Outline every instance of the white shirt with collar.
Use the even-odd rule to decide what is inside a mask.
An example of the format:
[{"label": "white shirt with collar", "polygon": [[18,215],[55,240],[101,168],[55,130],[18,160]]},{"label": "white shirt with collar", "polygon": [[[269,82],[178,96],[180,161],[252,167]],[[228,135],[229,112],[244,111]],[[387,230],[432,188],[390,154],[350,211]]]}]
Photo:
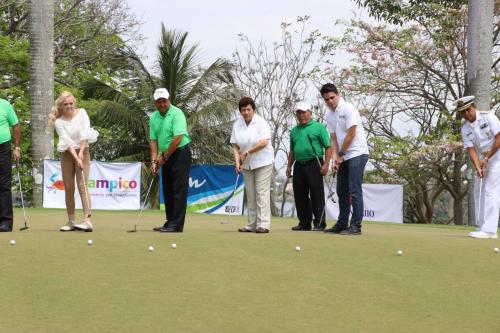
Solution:
[{"label": "white shirt with collar", "polygon": [[253,146],[254,146],[260,141],[265,139],[269,140],[266,146],[258,151],[247,156],[242,166],[243,169],[247,170],[251,170],[272,164],[274,160],[274,152],[271,143],[271,130],[267,121],[255,113],[250,123],[247,125],[244,119],[241,116],[233,125],[230,141],[231,144],[235,144],[239,146],[241,152],[246,152]]},{"label": "white shirt with collar", "polygon": [[[462,126],[461,131],[465,149],[473,147],[480,153],[483,154],[491,149],[495,142],[495,137],[500,131],[500,121],[493,113],[489,112],[476,111],[476,120],[472,123],[466,121]],[[500,166],[500,153],[497,151],[489,160],[490,165],[494,164]]]},{"label": "white shirt with collar", "polygon": [[330,134],[335,133],[340,150],[342,146],[348,131],[351,127],[356,125],[356,135],[345,153],[344,160],[348,160],[355,157],[365,154],[369,154],[365,131],[364,130],[361,117],[356,107],[352,104],[340,99],[338,104],[335,110],[329,109],[326,116],[327,128]]}]

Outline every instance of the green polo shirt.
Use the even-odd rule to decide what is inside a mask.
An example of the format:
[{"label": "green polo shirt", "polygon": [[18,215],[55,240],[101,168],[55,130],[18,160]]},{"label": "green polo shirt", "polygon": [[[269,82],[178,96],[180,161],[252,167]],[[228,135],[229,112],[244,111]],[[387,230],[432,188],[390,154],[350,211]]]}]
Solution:
[{"label": "green polo shirt", "polygon": [[11,139],[10,127],[14,126],[18,123],[18,119],[11,104],[7,101],[3,99],[0,99],[0,144],[10,141]]},{"label": "green polo shirt", "polygon": [[174,137],[182,135],[182,139],[178,147],[180,148],[191,142],[191,140],[187,132],[187,124],[185,116],[181,110],[171,104],[165,116],[162,116],[159,110],[153,113],[150,118],[150,140],[156,140],[158,143],[158,148],[160,152],[165,152],[169,146]]},{"label": "green polo shirt", "polygon": [[307,136],[309,135],[318,156],[318,157],[323,158],[324,154],[324,148],[330,148],[330,136],[325,126],[312,119],[308,124],[295,126],[291,131],[290,138],[290,147],[293,152],[295,160],[300,162],[315,159],[315,155]]}]

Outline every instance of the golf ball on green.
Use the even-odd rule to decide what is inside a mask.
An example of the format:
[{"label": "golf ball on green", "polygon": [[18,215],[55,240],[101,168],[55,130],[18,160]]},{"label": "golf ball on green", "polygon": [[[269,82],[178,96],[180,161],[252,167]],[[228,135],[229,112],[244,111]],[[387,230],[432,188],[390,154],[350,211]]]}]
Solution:
[{"label": "golf ball on green", "polygon": [[499,248],[495,247],[494,250],[495,253],[499,253],[500,252]]},{"label": "golf ball on green", "polygon": [[153,246],[149,246],[148,249],[149,252],[153,252],[154,251],[154,247]]},{"label": "golf ball on green", "polygon": [[301,247],[300,246],[296,246],[295,249],[296,251],[300,251],[301,249]]},{"label": "golf ball on green", "polygon": [[93,245],[93,241],[92,240],[88,240],[87,244],[90,246],[91,245]]},{"label": "golf ball on green", "polygon": [[176,249],[177,247],[178,246],[174,243],[172,243],[171,246],[172,249]]},{"label": "golf ball on green", "polygon": [[10,245],[15,245],[16,243],[16,241],[15,240],[11,240],[10,243]]},{"label": "golf ball on green", "polygon": [[403,255],[403,251],[402,250],[398,250],[397,253],[398,256],[402,256]]}]

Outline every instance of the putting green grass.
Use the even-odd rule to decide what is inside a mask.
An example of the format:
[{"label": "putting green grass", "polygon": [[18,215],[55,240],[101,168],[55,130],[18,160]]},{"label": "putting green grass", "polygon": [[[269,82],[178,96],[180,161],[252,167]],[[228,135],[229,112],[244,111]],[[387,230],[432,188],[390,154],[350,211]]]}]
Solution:
[{"label": "putting green grass", "polygon": [[[95,233],[62,233],[57,230],[65,221],[65,211],[29,209],[28,213],[29,230],[21,232],[22,212],[16,209],[15,232],[0,234],[0,315],[0,332],[475,332],[500,332],[500,255],[492,250],[500,245],[500,241],[471,239],[465,236],[470,230],[460,227],[446,227],[365,223],[362,236],[343,236],[312,232],[291,232],[296,220],[274,218],[270,234],[237,233],[237,228],[244,225],[245,218],[194,214],[188,215],[184,234],[158,234],[150,229],[161,224],[163,212],[145,211],[137,233],[126,233],[135,223],[137,212],[94,212]],[[155,247],[154,252],[147,252],[150,245]],[[177,250],[170,247],[171,243],[177,243]],[[396,254],[398,250],[405,251],[401,257]],[[13,238],[18,244],[8,245]],[[95,243],[87,246],[88,238]]]}]

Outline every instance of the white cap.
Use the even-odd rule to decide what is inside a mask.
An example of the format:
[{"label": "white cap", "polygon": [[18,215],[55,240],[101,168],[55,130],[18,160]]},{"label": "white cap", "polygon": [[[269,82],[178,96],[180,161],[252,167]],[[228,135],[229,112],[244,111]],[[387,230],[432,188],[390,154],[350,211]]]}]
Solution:
[{"label": "white cap", "polygon": [[475,96],[464,96],[455,101],[453,105],[454,105],[455,109],[456,107],[455,111],[459,112],[467,110],[474,102]]},{"label": "white cap", "polygon": [[304,102],[298,102],[295,109],[297,111],[308,111],[313,112],[311,111],[311,107],[308,103]]},{"label": "white cap", "polygon": [[169,95],[170,97],[168,90],[165,88],[159,88],[155,90],[154,95],[154,99],[155,101],[161,98],[168,99],[169,99]]}]

